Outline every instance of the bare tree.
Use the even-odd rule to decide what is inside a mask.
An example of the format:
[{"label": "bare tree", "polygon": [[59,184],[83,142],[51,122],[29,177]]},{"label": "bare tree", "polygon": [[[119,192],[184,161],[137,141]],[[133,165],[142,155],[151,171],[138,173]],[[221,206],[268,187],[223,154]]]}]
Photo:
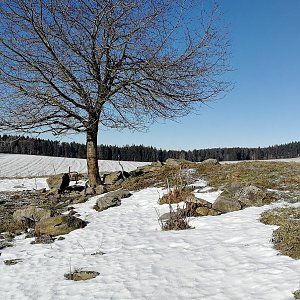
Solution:
[{"label": "bare tree", "polygon": [[[202,11],[192,11],[192,1],[154,0],[12,0],[0,2],[0,83],[2,88],[0,103],[0,129],[8,131],[24,131],[36,133],[50,131],[56,134],[79,132],[86,133],[88,175],[90,186],[97,186],[100,182],[97,153],[97,138],[99,125],[115,128],[142,129],[158,118],[171,119],[186,115],[195,108],[195,103],[203,103],[213,99],[228,88],[229,83],[221,79],[221,75],[228,70],[228,41],[217,27],[214,8],[209,14]],[[198,23],[188,21],[195,15],[198,19]]]}]

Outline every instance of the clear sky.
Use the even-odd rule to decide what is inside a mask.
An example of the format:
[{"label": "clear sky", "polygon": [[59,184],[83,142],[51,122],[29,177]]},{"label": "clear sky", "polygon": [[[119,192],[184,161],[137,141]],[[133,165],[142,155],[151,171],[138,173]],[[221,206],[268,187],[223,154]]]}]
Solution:
[{"label": "clear sky", "polygon": [[[177,123],[169,121],[152,125],[147,132],[138,133],[125,130],[121,132],[100,128],[99,143],[116,145],[135,144],[141,144],[165,149],[188,150],[205,148],[242,146],[249,147],[266,146],[294,141],[300,141],[300,100],[300,0],[222,0],[221,5],[224,19],[228,26],[232,48],[231,66],[235,69],[229,76],[235,84],[235,88],[222,99],[208,104],[200,109],[197,115],[193,114],[181,119]],[[84,142],[83,137],[70,136],[70,138],[64,137],[63,140]]]}]

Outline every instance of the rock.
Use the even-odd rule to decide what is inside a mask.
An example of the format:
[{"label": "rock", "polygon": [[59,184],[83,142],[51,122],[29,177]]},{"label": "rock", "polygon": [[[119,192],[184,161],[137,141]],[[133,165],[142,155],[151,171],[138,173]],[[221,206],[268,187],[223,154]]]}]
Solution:
[{"label": "rock", "polygon": [[54,242],[55,240],[52,236],[48,235],[44,235],[40,236],[34,238],[36,239],[29,244],[50,244]]},{"label": "rock", "polygon": [[207,207],[198,207],[195,212],[197,216],[207,216],[209,213],[209,208]]},{"label": "rock", "polygon": [[115,190],[117,191],[113,191],[108,193],[103,197],[111,197],[121,199],[130,197],[132,194],[131,195],[130,191],[126,190]]},{"label": "rock", "polygon": [[77,212],[74,210],[70,210],[68,214],[69,215],[71,216],[76,214]]},{"label": "rock", "polygon": [[215,165],[219,164],[218,160],[216,159],[207,159],[203,161],[202,160],[201,164],[210,165]]},{"label": "rock", "polygon": [[59,192],[57,193],[62,193],[68,187],[70,182],[70,178],[67,172],[62,174],[59,174],[50,176],[47,180],[47,183],[51,191],[52,190],[56,190]]},{"label": "rock", "polygon": [[99,272],[91,271],[73,271],[75,272],[68,273],[64,275],[65,278],[69,280],[79,281],[92,279],[96,277],[101,274]]},{"label": "rock", "polygon": [[22,262],[22,259],[11,259],[9,260],[4,260],[4,264],[7,265],[14,265],[20,263],[18,262]]},{"label": "rock", "polygon": [[13,244],[8,242],[5,240],[0,240],[0,250],[5,248],[8,247],[12,247],[13,245]]},{"label": "rock", "polygon": [[148,166],[141,167],[143,174],[154,172],[159,172],[161,170],[161,166],[160,166],[146,165]]},{"label": "rock", "polygon": [[22,222],[25,218],[30,219],[37,222],[43,219],[51,217],[51,211],[49,210],[33,206],[29,206],[25,208],[17,209],[13,214],[13,220],[15,220],[17,222]]},{"label": "rock", "polygon": [[238,200],[230,198],[226,196],[222,195],[223,193],[220,195],[219,195],[215,202],[212,204],[212,208],[217,211],[219,211],[222,213],[226,213],[234,211],[237,211],[242,209],[242,205],[241,204]]},{"label": "rock", "polygon": [[166,161],[166,165],[172,167],[180,167],[182,163],[184,160],[181,159],[169,158]]},{"label": "rock", "polygon": [[164,165],[159,161],[155,161],[157,162],[152,162],[151,165],[153,167],[161,167]]},{"label": "rock", "polygon": [[110,192],[106,194],[97,200],[95,207],[96,210],[98,211],[102,211],[108,209],[108,208],[121,205],[121,199],[126,198],[131,196],[131,193],[127,190],[119,190],[111,192]]},{"label": "rock", "polygon": [[116,172],[114,172],[104,175],[104,184],[111,185],[112,185],[118,182],[122,181],[127,178],[129,177],[129,173],[124,171],[125,172],[118,171]]},{"label": "rock", "polygon": [[[194,195],[192,194],[187,197],[185,201],[185,206],[186,204],[185,211],[187,216],[195,216],[195,217],[200,215],[200,213],[197,213],[197,209],[199,208],[203,208],[204,209],[198,211],[202,211],[201,214],[202,215],[207,215],[203,212],[206,211],[207,211],[212,208],[212,204],[209,202],[203,199],[198,198]],[[207,208],[208,210],[205,209]]]},{"label": "rock", "polygon": [[46,235],[57,236],[66,234],[76,229],[82,228],[86,226],[86,223],[82,220],[73,216],[60,215],[58,216],[52,217],[45,219],[42,220],[36,223],[35,230],[37,236]]},{"label": "rock", "polygon": [[83,203],[87,201],[88,197],[82,195],[79,197],[75,197],[70,199],[70,203],[75,204]]},{"label": "rock", "polygon": [[196,216],[216,216],[220,214],[219,212],[211,208],[205,207],[198,207],[196,210]]},{"label": "rock", "polygon": [[249,187],[245,187],[235,193],[239,200],[241,202],[246,206],[260,206],[264,204],[263,201],[267,196],[267,193],[262,191],[262,190],[255,186],[247,186]]},{"label": "rock", "polygon": [[95,193],[98,195],[100,195],[107,192],[107,188],[103,185],[98,185],[95,189]]},{"label": "rock", "polygon": [[142,176],[147,173],[152,172],[156,172],[154,171],[160,170],[161,167],[154,166],[150,165],[145,165],[147,166],[138,167],[138,168],[134,170],[129,172],[129,176],[131,177],[135,177]]},{"label": "rock", "polygon": [[121,205],[121,200],[117,198],[108,198],[110,199],[105,198],[101,198],[96,201],[95,209],[98,211],[102,211],[108,209],[108,208]]},{"label": "rock", "polygon": [[84,194],[82,195],[95,195],[96,191],[95,193],[95,188],[93,187],[88,187],[80,193]]},{"label": "rock", "polygon": [[171,214],[172,213],[168,212],[166,213],[165,213],[160,216],[159,217],[159,221],[163,221],[162,222],[169,220],[171,216]]},{"label": "rock", "polygon": [[213,205],[209,202],[203,199],[199,198],[198,198],[194,195],[193,194],[191,195],[184,201],[195,204],[198,206],[211,208],[212,206]]}]

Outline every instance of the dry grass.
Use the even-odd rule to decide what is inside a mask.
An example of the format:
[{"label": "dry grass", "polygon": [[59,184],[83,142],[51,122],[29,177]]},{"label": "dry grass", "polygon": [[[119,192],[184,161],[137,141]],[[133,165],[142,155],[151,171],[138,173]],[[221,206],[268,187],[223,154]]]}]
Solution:
[{"label": "dry grass", "polygon": [[166,194],[161,197],[159,201],[159,204],[176,204],[185,201],[191,194],[193,190],[193,189],[188,187],[182,188],[176,187],[172,190],[171,190]]},{"label": "dry grass", "polygon": [[16,221],[9,218],[0,223],[0,233],[3,232],[7,232],[15,234],[19,234],[25,231],[26,229],[26,225],[22,222],[16,222]]},{"label": "dry grass", "polygon": [[[274,189],[282,191],[299,191],[300,173],[300,163],[272,162],[252,161],[254,162],[244,162],[229,164],[219,164],[215,165],[194,163],[187,163],[180,168],[165,165],[156,171],[148,173],[142,176],[129,178],[122,183],[122,187],[131,190],[138,190],[152,186],[161,187],[166,187],[166,179],[169,179],[170,188],[178,184],[178,173],[182,173],[182,179],[183,183],[191,183],[200,178],[207,180],[209,185],[217,189],[238,183],[242,186],[254,185],[262,189]],[[186,171],[193,169],[194,173]]]},{"label": "dry grass", "polygon": [[180,208],[178,205],[176,210],[173,208],[171,204],[169,206],[169,215],[168,219],[164,221],[160,220],[160,216],[158,214],[159,225],[160,223],[161,228],[163,231],[176,230],[183,230],[190,229],[194,228],[189,225],[189,219],[186,213],[185,212],[185,208]]},{"label": "dry grass", "polygon": [[300,207],[296,208],[279,208],[267,211],[263,213],[260,219],[262,223],[269,225],[277,225],[280,227],[274,231],[272,239],[275,249],[279,250],[283,254],[291,257],[295,259],[300,259]]},{"label": "dry grass", "polygon": [[243,186],[255,185],[256,186],[263,189],[275,189],[285,191],[295,191],[299,190],[300,174],[300,163],[270,162],[263,162],[256,161],[252,162],[242,162],[234,164],[225,164],[209,166],[199,164],[196,170],[206,178],[211,186],[218,188],[236,183],[238,183]]},{"label": "dry grass", "polygon": [[[138,177],[130,177],[123,182],[120,186],[121,188],[130,190],[135,191],[150,187],[164,187],[162,188],[172,187],[176,185],[180,185],[184,186],[185,185],[193,182],[192,178],[193,176],[189,174],[188,170],[195,169],[196,163],[188,163],[190,164],[184,163],[180,168],[166,165],[158,169],[154,172],[150,172]],[[119,188],[118,186],[115,188]]]}]

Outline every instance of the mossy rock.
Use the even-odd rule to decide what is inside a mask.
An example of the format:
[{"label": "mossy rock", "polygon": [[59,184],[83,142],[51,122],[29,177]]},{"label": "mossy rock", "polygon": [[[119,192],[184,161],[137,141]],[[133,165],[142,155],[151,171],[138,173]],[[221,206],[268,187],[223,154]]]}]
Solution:
[{"label": "mossy rock", "polygon": [[67,234],[72,231],[76,229],[82,228],[86,226],[86,223],[82,220],[73,216],[65,215],[60,215],[58,216],[52,217],[42,220],[36,224],[35,231],[37,236],[46,235],[55,236]]}]

